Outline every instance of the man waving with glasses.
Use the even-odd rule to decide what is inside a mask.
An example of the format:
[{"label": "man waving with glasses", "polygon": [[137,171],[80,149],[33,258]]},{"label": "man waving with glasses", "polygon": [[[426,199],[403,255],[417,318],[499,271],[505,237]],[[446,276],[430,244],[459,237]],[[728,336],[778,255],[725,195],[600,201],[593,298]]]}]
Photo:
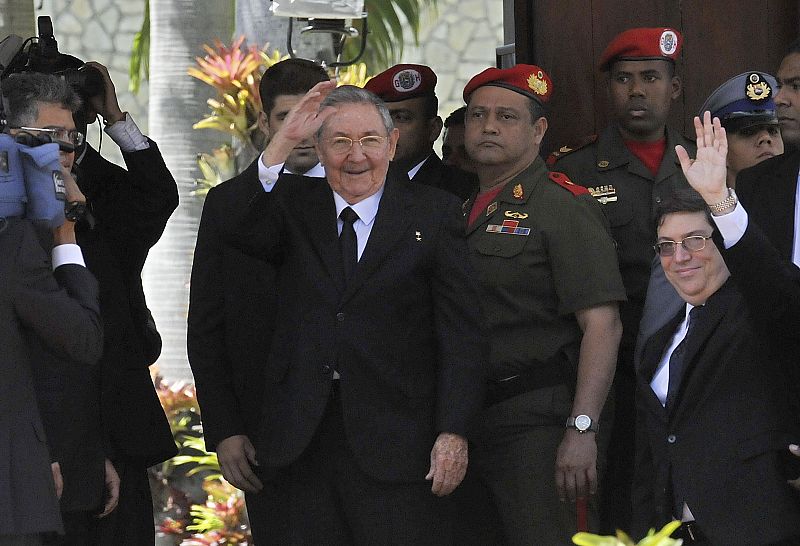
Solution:
[{"label": "man waving with glasses", "polygon": [[276,331],[266,363],[263,420],[256,441],[256,455],[265,493],[271,500],[269,528],[276,544],[451,544],[454,523],[450,495],[463,479],[468,461],[466,435],[482,400],[482,366],[487,358],[476,288],[471,278],[459,200],[443,191],[396,178],[388,170],[399,136],[386,105],[370,92],[347,85],[331,91],[333,82],[317,84],[291,111],[264,154],[278,158],[302,140],[315,135],[317,154],[326,171],[327,182],[284,174],[272,192],[255,194],[239,242],[278,266],[279,287]]},{"label": "man waving with glasses", "polygon": [[659,204],[656,248],[666,277],[686,304],[677,315],[646,341],[637,373],[637,457],[633,495],[635,533],[677,519],[684,522],[674,536],[689,544],[763,545],[797,544],[800,537],[800,501],[786,480],[798,476],[788,468],[791,456],[785,446],[797,438],[797,417],[786,409],[790,395],[778,350],[798,332],[798,271],[783,263],[755,225],[748,226],[747,216],[725,185],[727,144],[724,129],[706,113],[704,124],[695,117],[698,157],[693,161],[680,145],[676,151],[688,181],[700,194],[690,189],[677,190]]}]

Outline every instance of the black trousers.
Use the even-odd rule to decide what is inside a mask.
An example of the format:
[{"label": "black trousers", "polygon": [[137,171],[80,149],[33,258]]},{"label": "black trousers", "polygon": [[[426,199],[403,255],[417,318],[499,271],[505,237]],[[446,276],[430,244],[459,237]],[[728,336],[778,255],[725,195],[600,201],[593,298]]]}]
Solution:
[{"label": "black trousers", "polygon": [[[408,483],[386,483],[378,481],[362,471],[347,443],[339,397],[333,394],[323,419],[310,445],[299,459],[289,467],[278,470],[274,478],[266,482],[258,502],[258,513],[250,512],[251,525],[258,535],[253,537],[257,546],[278,545],[319,545],[334,546],[357,545],[452,545],[452,503],[449,497],[438,498],[430,492],[431,484],[421,476],[419,481]],[[256,521],[265,516],[267,521]]]}]

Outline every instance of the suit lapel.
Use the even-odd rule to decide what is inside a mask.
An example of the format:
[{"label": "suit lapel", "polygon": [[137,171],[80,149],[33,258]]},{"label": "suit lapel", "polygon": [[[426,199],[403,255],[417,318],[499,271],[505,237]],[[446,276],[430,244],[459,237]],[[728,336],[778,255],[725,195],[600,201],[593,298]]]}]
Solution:
[{"label": "suit lapel", "polygon": [[651,409],[664,415],[664,408],[650,385],[657,368],[671,339],[685,315],[685,304],[676,315],[664,326],[655,332],[652,336],[648,338],[643,349],[640,367],[637,373],[646,393],[646,400]]},{"label": "suit lapel", "polygon": [[389,177],[386,182],[376,217],[365,248],[359,261],[354,277],[343,295],[342,302],[347,301],[358,289],[378,268],[396,244],[407,232],[406,228],[411,223],[413,203],[409,197],[408,188],[404,186],[403,182]]},{"label": "suit lapel", "polygon": [[294,175],[281,175],[278,184],[306,184],[306,200],[296,200],[292,204],[295,214],[302,218],[302,224],[313,248],[319,256],[322,263],[340,291],[344,291],[344,275],[338,243],[338,234],[334,200],[331,190],[325,179],[311,178]]},{"label": "suit lapel", "polygon": [[[691,379],[701,373],[700,366],[720,366],[724,363],[703,359],[703,349],[722,321],[727,311],[730,307],[731,281],[729,281],[706,302],[702,314],[697,317],[697,324],[693,327],[691,336],[687,339],[684,358],[684,369],[679,388],[673,403],[668,408],[671,421],[677,419],[687,408],[687,404],[683,404],[682,399],[691,400],[693,407],[702,402],[700,397],[713,391],[707,383],[715,374],[703,374],[704,380],[699,385]],[[699,391],[694,393],[695,388]]]}]

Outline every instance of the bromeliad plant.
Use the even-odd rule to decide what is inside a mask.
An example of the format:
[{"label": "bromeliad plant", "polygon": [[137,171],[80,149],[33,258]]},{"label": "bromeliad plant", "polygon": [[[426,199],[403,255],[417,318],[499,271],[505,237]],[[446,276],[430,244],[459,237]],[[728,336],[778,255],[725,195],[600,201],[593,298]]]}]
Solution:
[{"label": "bromeliad plant", "polygon": [[632,539],[625,533],[618,530],[616,536],[603,536],[582,532],[575,534],[572,539],[574,544],[581,546],[681,546],[683,543],[682,539],[674,539],[669,536],[682,524],[678,521],[673,521],[665,526],[658,532],[651,528],[647,536],[637,543],[634,543]]},{"label": "bromeliad plant", "polygon": [[249,144],[253,143],[253,134],[257,129],[258,114],[261,110],[261,103],[258,91],[258,83],[263,70],[285,58],[276,49],[271,55],[266,53],[267,44],[262,51],[254,45],[242,48],[245,36],[241,36],[228,47],[216,39],[213,47],[204,44],[205,56],[196,58],[197,65],[188,69],[188,74],[213,87],[218,97],[207,100],[212,114],[192,126],[196,129],[211,129],[221,131]]}]

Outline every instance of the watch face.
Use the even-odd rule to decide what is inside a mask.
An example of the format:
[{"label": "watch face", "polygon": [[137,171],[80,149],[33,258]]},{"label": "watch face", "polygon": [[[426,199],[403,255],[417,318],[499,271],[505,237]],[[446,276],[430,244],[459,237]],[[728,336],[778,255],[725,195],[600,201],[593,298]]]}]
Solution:
[{"label": "watch face", "polygon": [[591,425],[591,418],[586,415],[578,415],[575,419],[575,426],[579,431],[584,431],[588,430]]}]

